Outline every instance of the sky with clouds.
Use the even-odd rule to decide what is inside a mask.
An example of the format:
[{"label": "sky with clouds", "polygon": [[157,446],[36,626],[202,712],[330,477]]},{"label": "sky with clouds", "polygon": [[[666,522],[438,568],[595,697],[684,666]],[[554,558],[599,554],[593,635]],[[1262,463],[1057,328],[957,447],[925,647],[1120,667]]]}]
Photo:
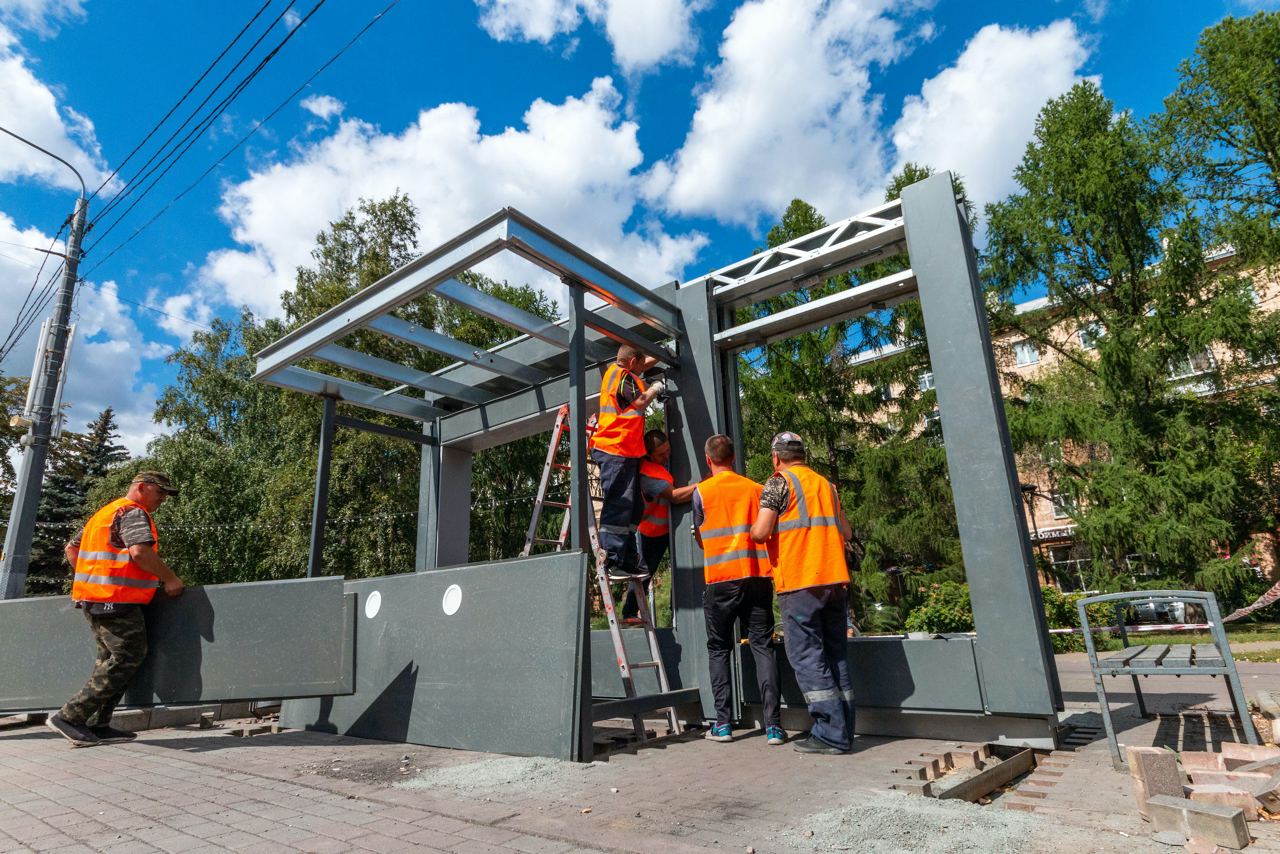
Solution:
[{"label": "sky with clouds", "polygon": [[[319,231],[359,200],[405,191],[419,208],[422,246],[428,249],[505,205],[519,208],[644,284],[689,278],[750,254],[792,198],[804,198],[834,221],[877,203],[889,176],[908,160],[959,172],[979,205],[1003,197],[1043,102],[1083,79],[1096,80],[1119,107],[1143,115],[1158,109],[1201,30],[1224,16],[1276,6],[1269,0],[1049,0],[976,4],[938,0],[403,0],[302,91],[292,94],[387,4],[233,0],[209,5],[138,0],[0,0],[0,124],[41,144],[73,164],[95,195],[76,310],[77,338],[65,396],[76,428],[109,404],[116,409],[127,446],[140,453],[159,428],[150,420],[155,397],[172,375],[163,358],[214,317],[232,315],[242,306],[273,316]],[[0,329],[8,331],[54,236],[72,208],[80,183],[62,164],[0,136]],[[305,19],[276,55],[206,130],[178,129],[171,145],[191,145],[171,170],[148,172],[147,161],[258,36],[260,46],[208,103],[214,106],[243,74]],[[258,20],[166,124],[131,157],[131,152],[251,18]],[[0,366],[7,375],[29,373],[38,322]],[[513,281],[539,280],[533,269],[507,265],[490,271]],[[111,208],[113,196],[131,188],[135,193]]]}]

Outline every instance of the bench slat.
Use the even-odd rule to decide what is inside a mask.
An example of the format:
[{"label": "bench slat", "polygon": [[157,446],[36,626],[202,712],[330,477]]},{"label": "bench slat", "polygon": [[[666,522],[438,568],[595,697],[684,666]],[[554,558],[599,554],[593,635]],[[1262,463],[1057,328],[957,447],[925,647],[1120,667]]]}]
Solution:
[{"label": "bench slat", "polygon": [[1121,651],[1105,656],[1102,660],[1113,666],[1119,664],[1124,664],[1144,652],[1147,648],[1144,644],[1123,649]]},{"label": "bench slat", "polygon": [[1195,644],[1194,649],[1195,663],[1207,665],[1221,665],[1223,662],[1223,657],[1214,644]]},{"label": "bench slat", "polygon": [[1169,653],[1165,658],[1162,664],[1169,667],[1187,667],[1191,665],[1192,653],[1192,645],[1188,644],[1178,644],[1172,646]]},{"label": "bench slat", "polygon": [[1159,665],[1164,657],[1170,652],[1170,645],[1149,645],[1141,654],[1130,660],[1129,664],[1134,666],[1151,667]]}]

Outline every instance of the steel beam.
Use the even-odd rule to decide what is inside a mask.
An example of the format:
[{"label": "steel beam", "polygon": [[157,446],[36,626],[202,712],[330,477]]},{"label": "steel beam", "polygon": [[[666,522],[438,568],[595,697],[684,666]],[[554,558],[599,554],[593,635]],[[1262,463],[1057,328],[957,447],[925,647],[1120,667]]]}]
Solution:
[{"label": "steel beam", "polygon": [[493,255],[503,247],[506,234],[505,222],[507,215],[505,211],[491,216],[475,226],[365,288],[353,296],[257,353],[259,378],[312,353],[322,345],[336,340],[357,327],[410,301],[445,280]]},{"label": "steel beam", "polygon": [[335,425],[373,433],[410,442],[422,446],[433,446],[437,444],[436,438],[428,433],[405,430],[377,423],[340,415],[335,418]]},{"label": "steel beam", "polygon": [[515,209],[508,208],[507,245],[509,249],[561,277],[580,282],[595,295],[659,330],[668,337],[676,337],[679,329],[679,315],[674,306],[648,288],[637,283],[550,231]]},{"label": "steel beam", "polygon": [[916,283],[913,271],[907,270],[761,318],[727,329],[714,336],[716,345],[727,350],[737,350],[766,344],[773,341],[837,322],[874,310],[890,307],[916,294]]},{"label": "steel beam", "polygon": [[[512,328],[517,331],[567,351],[570,343],[570,332],[563,322],[549,321],[518,308],[490,294],[464,284],[456,279],[449,279],[436,286],[434,293],[483,316]],[[613,358],[607,347],[599,342],[587,342],[588,357],[594,361],[601,361]]]},{"label": "steel beam", "polygon": [[266,375],[259,375],[258,380],[278,387],[311,395],[334,397],[357,406],[421,421],[429,421],[447,413],[422,401],[392,392],[386,392],[364,384],[337,378],[293,366],[286,366]]},{"label": "steel beam", "polygon": [[[664,345],[649,341],[620,325],[593,313],[583,311],[583,321],[586,326],[621,344],[629,344],[644,354],[655,358],[659,362],[668,366],[674,366],[679,362],[674,354]],[[611,355],[606,359],[612,359]]]},{"label": "steel beam", "polygon": [[482,348],[471,345],[434,331],[410,323],[392,315],[385,315],[371,320],[366,324],[367,328],[444,355],[464,363],[479,367],[496,375],[506,377],[530,386],[545,381],[550,377],[543,372]]},{"label": "steel beam", "polygon": [[336,415],[336,398],[330,396],[322,397],[323,405],[319,438],[316,477],[316,486],[313,501],[313,508],[307,576],[313,578],[323,575],[323,553],[328,506],[329,484]]},{"label": "steel beam", "polygon": [[458,400],[468,404],[482,404],[492,399],[496,396],[479,389],[393,362],[345,348],[335,344],[327,344],[314,351],[313,357],[344,368],[416,388],[429,393]]}]

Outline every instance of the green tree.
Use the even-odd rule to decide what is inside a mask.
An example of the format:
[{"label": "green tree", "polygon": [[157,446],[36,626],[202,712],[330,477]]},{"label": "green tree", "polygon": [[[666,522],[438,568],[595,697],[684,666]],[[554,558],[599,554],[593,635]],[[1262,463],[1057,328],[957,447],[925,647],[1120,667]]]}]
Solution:
[{"label": "green tree", "polygon": [[[1212,564],[1218,547],[1240,548],[1253,533],[1274,528],[1277,504],[1273,486],[1278,441],[1266,413],[1277,402],[1273,386],[1248,381],[1257,371],[1253,360],[1277,352],[1276,323],[1255,311],[1246,281],[1210,270],[1205,261],[1206,228],[1161,159],[1161,144],[1141,125],[1115,108],[1092,83],[1083,83],[1045,105],[1015,176],[1020,190],[989,209],[988,281],[1005,301],[996,320],[1058,357],[1060,367],[1032,381],[1015,381],[1007,416],[1016,447],[1041,456],[1057,489],[1076,498],[1076,535],[1094,554],[1095,583],[1130,585],[1128,556],[1135,555],[1160,575],[1191,581]],[[1050,308],[1020,316],[1011,310],[1012,297],[1036,287],[1047,290]],[[1234,578],[1246,571],[1236,560]],[[1096,345],[1083,351],[1081,339]]]}]

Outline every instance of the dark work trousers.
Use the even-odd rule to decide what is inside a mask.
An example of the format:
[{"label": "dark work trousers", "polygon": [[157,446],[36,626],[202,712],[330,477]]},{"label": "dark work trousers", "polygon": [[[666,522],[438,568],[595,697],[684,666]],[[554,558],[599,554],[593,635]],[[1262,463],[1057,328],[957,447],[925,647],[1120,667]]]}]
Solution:
[{"label": "dark work trousers", "polygon": [[601,547],[606,551],[608,564],[637,573],[639,560],[636,544],[636,529],[643,516],[643,504],[640,488],[640,458],[621,457],[595,449],[592,453],[593,460],[599,465],[602,496],[602,505],[599,522],[599,538]]},{"label": "dark work trousers", "polygon": [[146,657],[148,649],[145,621],[141,607],[127,607],[120,614],[97,616],[85,612],[95,638],[97,650],[95,665],[90,678],[80,692],[60,709],[59,715],[70,723],[82,726],[108,726],[115,708]]},{"label": "dark work trousers", "polygon": [[814,721],[810,734],[832,746],[846,751],[851,748],[854,725],[854,707],[847,655],[848,585],[840,584],[813,587],[781,593],[778,597],[782,619],[786,653]]},{"label": "dark work trousers", "polygon": [[731,651],[738,645],[739,635],[735,628],[735,620],[745,628],[753,656],[766,726],[780,726],[779,683],[775,653],[771,645],[774,624],[772,604],[773,586],[770,578],[747,578],[708,584],[704,591],[704,610],[706,621],[710,679],[716,712],[716,723],[727,724],[731,719]]},{"label": "dark work trousers", "polygon": [[[639,545],[640,568],[649,576],[644,582],[646,596],[651,594],[652,577],[656,574],[659,566],[669,547],[669,535],[650,537],[643,534],[637,534]],[[626,619],[636,617],[639,611],[638,604],[634,595],[632,585],[628,584],[626,597],[622,611],[622,617]]]}]

